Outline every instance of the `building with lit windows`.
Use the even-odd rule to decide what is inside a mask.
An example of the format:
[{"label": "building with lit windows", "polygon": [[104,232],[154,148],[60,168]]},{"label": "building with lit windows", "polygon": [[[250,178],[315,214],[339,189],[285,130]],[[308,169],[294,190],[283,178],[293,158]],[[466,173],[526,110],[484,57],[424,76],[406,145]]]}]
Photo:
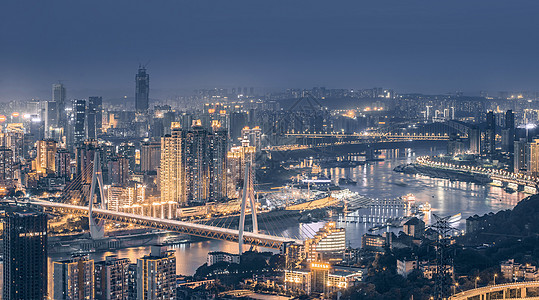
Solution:
[{"label": "building with lit windows", "polygon": [[48,174],[52,174],[56,172],[56,159],[57,145],[56,141],[48,139],[50,140],[43,140],[37,141],[37,155],[34,161],[34,169],[37,173],[46,175]]},{"label": "building with lit windows", "polygon": [[226,197],[226,161],[227,137],[226,130],[221,128],[217,122],[213,124],[212,130],[208,130],[202,127],[200,120],[195,120],[191,129],[187,130],[181,129],[179,123],[173,122],[171,134],[162,138],[161,149],[160,187],[161,191],[161,202],[174,202],[181,206],[196,204],[204,204],[210,201],[219,200]]},{"label": "building with lit windows", "polygon": [[533,141],[529,143],[529,155],[528,170],[528,174],[532,176],[539,176],[539,139],[534,139]]},{"label": "building with lit windows", "polygon": [[4,209],[3,236],[3,299],[13,299],[17,300],[34,299],[44,299],[47,295],[47,280],[48,276],[47,267],[47,215],[43,213],[30,210],[19,207],[7,207]]},{"label": "building with lit windows", "polygon": [[165,252],[165,247],[157,246],[151,246],[151,250],[150,254],[137,260],[137,280],[136,284],[137,290],[137,299],[144,300],[171,300],[176,298],[176,258],[174,252]]},{"label": "building with lit windows", "polygon": [[1,187],[9,187],[13,186],[14,173],[13,164],[13,155],[11,149],[4,147],[0,147],[0,183]]},{"label": "building with lit windows", "polygon": [[254,147],[255,147],[256,152],[260,152],[262,149],[262,130],[258,126],[251,128],[247,126],[242,129],[241,133],[243,140],[248,140],[250,145]]},{"label": "building with lit windows", "polygon": [[128,298],[128,276],[129,278],[128,270],[130,262],[129,259],[125,258],[120,259],[115,256],[107,256],[104,261],[95,263],[95,299],[104,300],[123,300]]},{"label": "building with lit windows", "polygon": [[54,272],[53,276],[54,282],[54,292],[53,299],[78,300],[94,299],[95,284],[94,283],[94,261],[87,256],[80,256],[70,259],[61,261],[57,261],[53,263]]},{"label": "building with lit windows", "polygon": [[364,234],[362,237],[362,249],[366,251],[371,252],[383,253],[386,245],[386,238],[380,235]]},{"label": "building with lit windows", "polygon": [[354,284],[363,280],[363,276],[364,270],[358,268],[350,267],[333,266],[328,263],[318,261],[310,263],[310,264],[308,269],[289,269],[285,270],[284,280],[286,289],[289,290],[307,294],[314,293],[312,292],[327,294],[353,286]]},{"label": "building with lit windows", "polygon": [[346,248],[346,234],[344,228],[337,228],[335,222],[328,222],[318,231],[314,237],[305,241],[305,248],[307,261],[316,261],[325,260],[342,259],[342,256]]}]

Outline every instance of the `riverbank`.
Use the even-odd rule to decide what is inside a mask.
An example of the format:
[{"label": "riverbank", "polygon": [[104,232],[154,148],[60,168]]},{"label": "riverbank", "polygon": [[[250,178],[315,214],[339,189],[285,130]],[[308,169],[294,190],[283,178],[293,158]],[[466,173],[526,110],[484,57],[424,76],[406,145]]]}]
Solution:
[{"label": "riverbank", "polygon": [[396,172],[408,174],[419,174],[435,178],[447,179],[451,181],[458,181],[474,183],[479,184],[487,184],[493,181],[489,176],[480,174],[475,174],[468,172],[457,170],[453,170],[443,169],[427,166],[422,165],[415,163],[410,163],[408,164],[400,165],[392,169]]}]

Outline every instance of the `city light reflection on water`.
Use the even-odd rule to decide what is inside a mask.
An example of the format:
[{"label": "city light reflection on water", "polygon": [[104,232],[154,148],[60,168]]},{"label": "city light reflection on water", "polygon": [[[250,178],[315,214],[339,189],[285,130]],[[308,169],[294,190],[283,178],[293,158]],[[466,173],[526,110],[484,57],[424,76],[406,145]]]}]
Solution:
[{"label": "city light reflection on water", "polygon": [[[394,172],[393,168],[401,164],[413,162],[415,156],[436,153],[440,149],[432,149],[422,151],[400,150],[382,151],[382,155],[386,157],[385,161],[373,162],[353,168],[336,168],[322,170],[327,175],[331,175],[332,180],[337,184],[339,178],[349,177],[359,184],[344,186],[351,190],[372,198],[393,199],[410,193],[415,195],[416,203],[421,204],[429,202],[432,208],[432,213],[444,216],[462,213],[462,219],[458,226],[464,230],[465,219],[471,215],[488,213],[511,208],[528,195],[523,193],[506,193],[502,188],[488,185],[484,186],[471,183],[451,181],[446,179],[437,179],[419,175],[411,175]],[[206,261],[207,253],[213,251],[225,251],[234,253],[238,251],[237,244],[229,242],[212,240],[208,240],[187,244],[181,244],[174,247],[177,259],[177,274],[192,275],[200,265]],[[128,258],[135,263],[137,258],[149,253],[149,247],[145,246],[100,253],[93,253],[89,256],[97,261],[104,260],[104,256],[111,255]],[[361,237],[372,225],[361,223],[338,223],[347,229],[347,243],[353,247],[361,247]],[[325,223],[320,221],[313,223],[296,225],[282,231],[282,235],[294,237],[306,233],[314,234]],[[52,260],[68,259],[70,255],[56,255],[49,258],[49,275],[52,279]]]}]

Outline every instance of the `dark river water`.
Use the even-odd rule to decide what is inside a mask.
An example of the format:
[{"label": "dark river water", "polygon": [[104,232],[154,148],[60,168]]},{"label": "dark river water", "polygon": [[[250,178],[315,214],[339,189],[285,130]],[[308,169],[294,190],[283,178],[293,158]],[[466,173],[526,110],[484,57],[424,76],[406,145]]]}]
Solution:
[{"label": "dark river water", "polygon": [[[372,198],[391,199],[408,194],[414,194],[417,203],[430,203],[433,213],[444,216],[462,213],[462,220],[457,226],[464,230],[465,225],[465,219],[471,215],[488,213],[511,208],[528,195],[521,193],[507,193],[501,188],[493,186],[485,186],[461,182],[454,182],[444,179],[434,179],[419,175],[410,175],[394,172],[393,168],[400,164],[412,162],[419,155],[443,153],[446,149],[433,149],[413,150],[391,150],[383,151],[380,156],[384,161],[374,162],[353,168],[341,168],[325,169],[324,172],[337,182],[339,177],[348,177],[358,182],[356,186],[345,186],[351,190]],[[222,241],[209,240],[180,245],[175,248],[177,260],[177,274],[192,275],[198,267],[204,263],[208,252],[220,250],[234,253],[238,251],[237,244]],[[103,260],[106,255],[113,255],[129,258],[132,262],[149,252],[149,247],[137,247],[101,253],[94,253],[89,256],[97,261]],[[361,237],[372,225],[360,223],[343,223],[338,225],[346,228],[347,241],[353,247],[361,247]],[[322,226],[324,222],[295,225],[287,229],[284,234],[296,232],[315,232]],[[66,255],[57,255],[50,258],[49,274],[52,279],[52,261],[70,258]]]}]

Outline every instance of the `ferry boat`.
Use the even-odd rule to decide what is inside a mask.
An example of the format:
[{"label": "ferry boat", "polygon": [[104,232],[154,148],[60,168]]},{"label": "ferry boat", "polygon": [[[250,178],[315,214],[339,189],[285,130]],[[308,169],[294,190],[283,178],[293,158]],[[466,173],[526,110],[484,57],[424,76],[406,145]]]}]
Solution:
[{"label": "ferry boat", "polygon": [[423,213],[430,213],[431,211],[431,206],[429,202],[425,202],[427,203],[421,204],[419,205],[418,210]]}]

